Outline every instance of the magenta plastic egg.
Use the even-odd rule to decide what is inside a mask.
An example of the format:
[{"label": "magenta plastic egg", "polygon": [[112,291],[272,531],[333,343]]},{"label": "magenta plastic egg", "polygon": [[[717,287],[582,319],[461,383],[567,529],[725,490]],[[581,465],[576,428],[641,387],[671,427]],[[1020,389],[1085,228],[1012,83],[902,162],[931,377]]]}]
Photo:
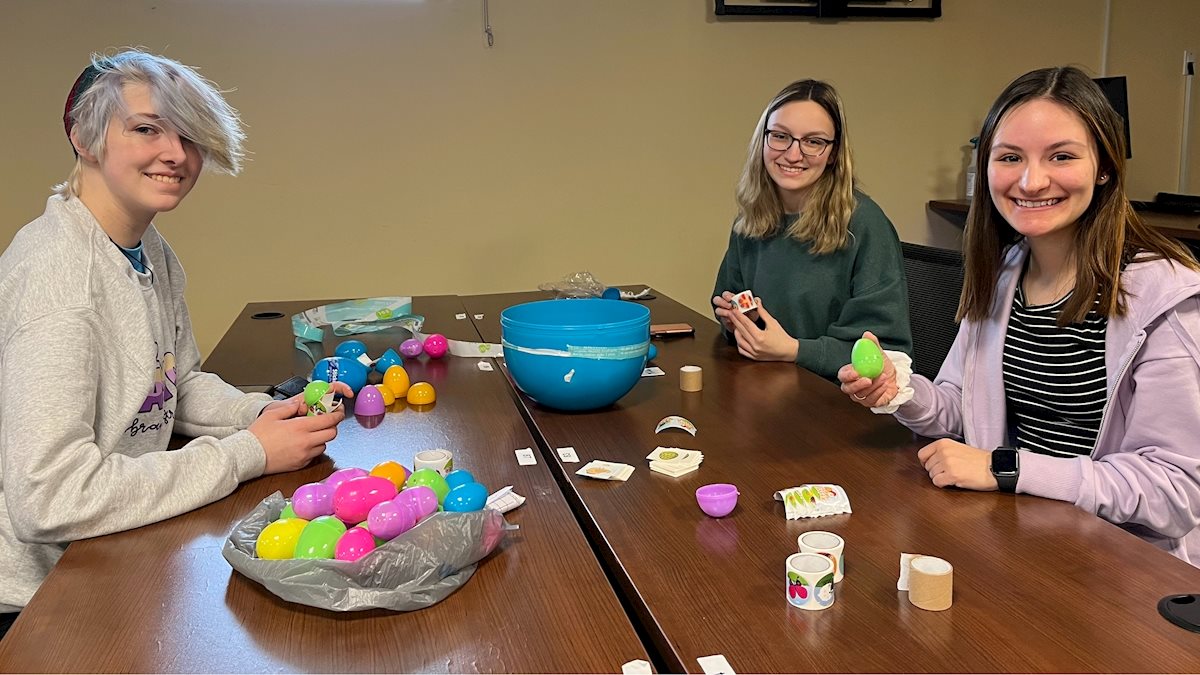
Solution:
[{"label": "magenta plastic egg", "polygon": [[483,510],[488,496],[486,488],[477,482],[470,482],[451,489],[445,498],[443,504],[445,511],[454,512],[466,512]]},{"label": "magenta plastic egg", "polygon": [[443,335],[435,333],[428,336],[423,345],[424,352],[432,358],[440,358],[445,355],[448,350],[448,341]]},{"label": "magenta plastic egg", "polygon": [[367,475],[347,480],[334,490],[333,501],[334,514],[345,523],[357,523],[366,519],[372,507],[379,503],[393,499],[397,494],[396,486],[389,479]]},{"label": "magenta plastic egg", "polygon": [[327,516],[333,514],[332,500],[333,488],[324,483],[308,483],[297,488],[292,497],[291,507],[296,516],[306,520],[311,520],[320,516]]},{"label": "magenta plastic egg", "polygon": [[335,546],[335,559],[343,561],[355,561],[376,548],[375,539],[369,531],[359,527],[354,527],[347,530],[338,540]]},{"label": "magenta plastic egg", "polygon": [[414,358],[420,355],[422,351],[422,343],[413,337],[402,342],[400,346],[400,351],[402,355],[410,358]]},{"label": "magenta plastic egg", "polygon": [[349,479],[368,475],[367,471],[363,469],[355,467],[350,467],[335,471],[323,482],[335,490],[343,483]]},{"label": "magenta plastic egg", "polygon": [[411,506],[415,513],[418,521],[437,511],[439,505],[436,493],[430,488],[426,486],[406,487],[396,499],[399,503]]},{"label": "magenta plastic egg", "polygon": [[369,512],[367,522],[369,531],[375,536],[385,540],[389,540],[412,528],[417,522],[417,513],[408,503],[402,503],[396,499],[375,505]]},{"label": "magenta plastic egg", "polygon": [[372,416],[385,414],[386,406],[383,396],[375,386],[368,386],[362,388],[354,400],[354,410],[356,415]]}]

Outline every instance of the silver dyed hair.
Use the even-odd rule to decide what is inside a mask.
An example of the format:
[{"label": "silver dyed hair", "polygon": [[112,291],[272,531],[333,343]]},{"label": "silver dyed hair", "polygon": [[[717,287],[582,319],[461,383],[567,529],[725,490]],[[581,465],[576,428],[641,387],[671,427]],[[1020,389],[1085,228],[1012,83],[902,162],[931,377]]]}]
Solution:
[{"label": "silver dyed hair", "polygon": [[[245,136],[237,110],[230,106],[215,85],[202,77],[192,68],[165,57],[131,49],[112,56],[92,55],[92,64],[99,72],[90,88],[78,96],[69,114],[80,145],[99,159],[104,157],[106,131],[114,116],[127,114],[122,90],[126,84],[142,84],[146,86],[159,116],[182,136],[192,142],[202,155],[205,168],[234,176],[240,171],[244,153],[242,146]],[[78,196],[83,159],[77,157],[74,167],[65,182],[55,187],[55,192],[67,198]]]}]

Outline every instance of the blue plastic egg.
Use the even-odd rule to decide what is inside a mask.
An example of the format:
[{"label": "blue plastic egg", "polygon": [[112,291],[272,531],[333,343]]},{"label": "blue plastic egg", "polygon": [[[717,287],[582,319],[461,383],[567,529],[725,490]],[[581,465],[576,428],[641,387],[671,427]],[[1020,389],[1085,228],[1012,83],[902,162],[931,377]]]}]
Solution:
[{"label": "blue plastic egg", "polygon": [[460,485],[450,490],[443,502],[443,509],[448,512],[465,512],[482,510],[485,506],[488,495],[487,490],[484,486],[476,482],[472,482]]},{"label": "blue plastic egg", "polygon": [[394,365],[403,366],[403,361],[401,356],[393,349],[389,348],[384,353],[375,363],[375,370],[382,374],[386,372],[388,368]]},{"label": "blue plastic egg", "polygon": [[316,363],[312,372],[312,379],[330,382],[338,381],[346,383],[356,394],[367,384],[368,369],[362,363],[345,357],[335,356],[322,359]]},{"label": "blue plastic egg", "polygon": [[341,342],[335,349],[335,355],[353,360],[358,360],[359,356],[367,353],[367,346],[361,341],[352,339]]},{"label": "blue plastic egg", "polygon": [[460,469],[449,472],[445,477],[445,480],[450,489],[466,484],[476,482],[472,474],[465,470]]}]

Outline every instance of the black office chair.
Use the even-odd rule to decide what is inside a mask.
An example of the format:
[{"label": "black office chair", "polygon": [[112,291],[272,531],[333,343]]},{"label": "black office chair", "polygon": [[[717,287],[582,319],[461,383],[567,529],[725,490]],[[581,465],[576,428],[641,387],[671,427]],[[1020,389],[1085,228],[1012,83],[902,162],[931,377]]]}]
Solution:
[{"label": "black office chair", "polygon": [[963,280],[963,261],[961,252],[902,242],[902,247],[909,299],[909,318],[913,341],[913,353],[914,371],[931,379],[935,378],[957,334],[959,324],[955,321]]}]

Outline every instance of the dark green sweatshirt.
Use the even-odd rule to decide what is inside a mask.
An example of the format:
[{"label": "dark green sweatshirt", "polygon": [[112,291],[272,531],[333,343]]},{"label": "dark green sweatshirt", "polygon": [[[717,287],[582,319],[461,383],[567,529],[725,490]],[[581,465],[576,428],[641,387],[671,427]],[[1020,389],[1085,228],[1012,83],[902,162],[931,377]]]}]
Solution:
[{"label": "dark green sweatshirt", "polygon": [[843,249],[821,256],[811,254],[809,243],[801,243],[787,236],[786,229],[799,217],[795,214],[784,215],[776,233],[764,239],[751,239],[732,232],[727,252],[717,273],[714,294],[751,290],[788,333],[799,340],[796,364],[835,382],[838,369],[849,362],[853,343],[868,329],[878,337],[884,348],[912,354],[912,343],[908,315],[908,299],[900,244],[895,228],[876,203],[864,194],[856,192],[857,205],[850,221],[850,239]]}]

